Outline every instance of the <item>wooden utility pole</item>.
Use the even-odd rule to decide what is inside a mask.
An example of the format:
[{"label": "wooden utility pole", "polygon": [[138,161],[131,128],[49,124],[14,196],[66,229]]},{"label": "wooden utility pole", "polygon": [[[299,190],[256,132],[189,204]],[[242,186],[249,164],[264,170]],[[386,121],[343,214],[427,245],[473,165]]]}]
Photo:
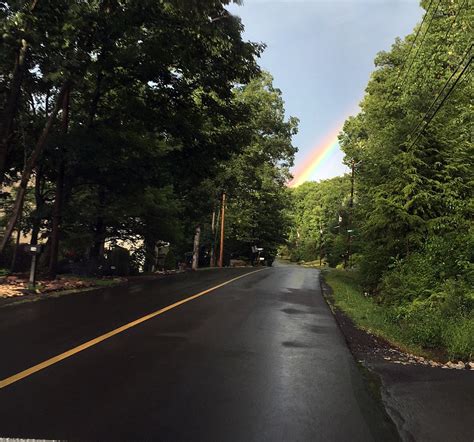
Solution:
[{"label": "wooden utility pole", "polygon": [[225,217],[225,192],[222,193],[221,210],[221,222],[220,243],[220,249],[219,262],[218,266],[221,268],[223,267],[223,263],[224,243],[224,239]]},{"label": "wooden utility pole", "polygon": [[347,259],[349,268],[351,267],[352,239],[352,217],[353,205],[354,189],[355,167],[355,161],[353,158],[351,161],[351,191],[349,205],[348,228],[347,230],[348,234]]},{"label": "wooden utility pole", "polygon": [[210,267],[215,267],[215,240],[216,220],[216,208],[214,208],[212,213],[211,230],[211,238],[210,259]]},{"label": "wooden utility pole", "polygon": [[323,249],[322,242],[322,238],[323,234],[322,223],[320,223],[320,235],[319,240],[320,244],[319,251],[319,267],[323,266],[322,265],[322,247]]}]

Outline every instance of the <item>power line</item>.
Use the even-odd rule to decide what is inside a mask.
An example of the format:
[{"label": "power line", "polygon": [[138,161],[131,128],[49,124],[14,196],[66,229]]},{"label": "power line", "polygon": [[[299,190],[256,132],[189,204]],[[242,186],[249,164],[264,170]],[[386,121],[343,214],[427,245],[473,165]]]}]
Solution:
[{"label": "power line", "polygon": [[[433,52],[434,57],[436,55],[439,49],[447,39],[453,27],[456,22],[459,15],[465,4],[468,3],[468,0],[464,0],[460,5],[453,20],[449,26],[444,36]],[[426,77],[426,75],[430,68],[426,68],[428,69],[425,69],[424,73],[420,80],[421,84],[420,89],[424,85],[424,81]],[[416,77],[421,70],[422,66],[417,69],[414,75]],[[452,43],[450,47],[454,46],[453,45]]]},{"label": "power line", "polygon": [[[425,123],[424,127],[419,131],[416,137],[413,141],[408,148],[408,150],[413,147],[416,142],[421,135],[433,119],[441,108],[456,86],[460,79],[464,74],[467,70],[471,63],[473,59],[472,55],[466,64],[459,75],[456,79],[451,87],[440,103],[437,107],[435,111],[427,121],[425,120],[430,110],[426,113],[421,121],[417,127],[418,128],[421,124]],[[435,103],[439,97],[452,77],[452,75],[436,98]],[[455,72],[457,73],[458,67]],[[470,48],[472,48],[472,44]]]},{"label": "power line", "polygon": [[464,0],[462,4],[461,3],[456,14],[453,21],[447,31],[443,39],[437,47],[436,50],[439,49],[439,48],[443,42],[443,40],[446,40],[452,28],[457,20],[458,17],[465,4],[468,3],[468,0]]},{"label": "power line", "polygon": [[438,0],[438,2],[435,10],[431,16],[431,19],[427,26],[426,30],[424,34],[416,52],[408,68],[407,69],[402,81],[402,85],[403,83],[407,77],[410,70],[422,46],[430,27],[439,8],[441,1],[442,0]]},{"label": "power line", "polygon": [[384,110],[388,104],[388,100],[390,99],[398,85],[398,82],[402,73],[406,63],[410,56],[416,41],[421,30],[423,26],[425,20],[429,14],[430,9],[434,0],[431,0],[426,11],[425,15],[424,15],[421,23],[417,31],[414,39],[411,45],[407,56],[403,61],[402,66],[399,71],[397,77],[396,81],[394,86],[390,92],[387,100],[383,109]]},{"label": "power line", "polygon": [[473,46],[473,44],[471,44],[471,45],[466,52],[463,57],[461,61],[456,68],[452,73],[448,80],[445,83],[440,91],[430,105],[424,116],[415,128],[410,134],[410,138],[415,134],[418,129],[423,123],[426,117],[434,106],[439,98],[442,94],[448,85],[451,80],[455,75],[459,69],[463,64],[470,52]]}]

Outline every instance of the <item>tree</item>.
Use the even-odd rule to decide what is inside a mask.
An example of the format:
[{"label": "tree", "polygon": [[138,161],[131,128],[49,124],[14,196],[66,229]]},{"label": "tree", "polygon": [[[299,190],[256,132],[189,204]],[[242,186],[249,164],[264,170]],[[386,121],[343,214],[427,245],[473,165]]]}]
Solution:
[{"label": "tree", "polygon": [[[44,225],[51,276],[55,275],[59,240],[77,244],[73,237],[79,238],[90,258],[100,261],[106,239],[143,235],[148,243],[163,239],[180,237],[184,227],[199,221],[213,197],[197,187],[203,176],[212,178],[218,172],[220,162],[227,160],[242,147],[242,143],[234,143],[239,133],[231,128],[247,117],[240,107],[232,104],[234,84],[244,84],[260,72],[256,60],[264,46],[242,41],[242,23],[225,10],[226,1],[123,1],[106,0],[90,2],[55,0],[51,2],[36,2],[34,8],[25,9],[20,2],[3,2],[0,11],[5,20],[3,45],[7,50],[0,58],[1,85],[16,84],[13,61],[22,37],[28,45],[20,86],[21,94],[16,93],[14,113],[8,111],[8,147],[5,158],[8,182],[15,183],[21,170],[20,190],[3,239],[6,245],[22,210],[22,204],[30,178],[35,170],[39,185],[46,182],[49,189],[55,183],[55,197],[39,200],[34,214],[48,217],[34,220],[36,225]],[[20,24],[25,29],[35,29],[28,36],[18,32]],[[0,96],[7,108],[11,95]],[[68,130],[60,129],[67,113]],[[28,146],[34,139],[36,148],[32,149]],[[64,95],[70,104],[64,107]]]},{"label": "tree", "polygon": [[[428,265],[432,241],[438,244],[440,239],[468,237],[472,218],[472,140],[468,130],[471,112],[469,103],[473,96],[472,68],[467,67],[472,59],[472,44],[471,40],[473,12],[464,2],[439,3],[427,11],[428,17],[421,29],[417,29],[403,40],[397,39],[390,52],[381,52],[375,60],[376,68],[367,87],[360,114],[346,122],[340,141],[349,161],[352,157],[362,161],[356,175],[359,187],[358,220],[363,240],[363,272],[366,285],[372,290],[377,290],[383,278],[395,268],[411,265],[412,256],[425,256]],[[450,260],[464,262],[470,260],[462,246],[457,253],[449,252]],[[443,277],[466,275],[466,270],[456,266]],[[431,281],[425,293],[429,293],[441,280],[439,276]],[[451,249],[446,242],[445,251]],[[421,2],[426,9],[428,2]]]},{"label": "tree", "polygon": [[217,187],[226,191],[228,200],[226,241],[230,250],[237,256],[250,256],[252,246],[263,247],[267,256],[274,256],[279,245],[285,241],[289,225],[289,221],[285,210],[289,201],[288,191],[285,184],[289,177],[288,169],[292,164],[296,149],[292,144],[292,136],[296,134],[298,121],[295,117],[285,118],[281,91],[273,87],[271,74],[264,72],[247,85],[237,88],[234,93],[235,102],[248,109],[248,116],[239,129],[247,143],[245,147],[228,161],[223,164]]},{"label": "tree", "polygon": [[291,211],[292,217],[292,224],[288,247],[291,259],[297,261],[301,260],[310,261],[325,258],[331,266],[335,266],[343,261],[348,249],[348,236],[347,232],[349,228],[348,219],[350,195],[350,180],[347,175],[317,182],[307,182],[291,190],[292,207]]}]

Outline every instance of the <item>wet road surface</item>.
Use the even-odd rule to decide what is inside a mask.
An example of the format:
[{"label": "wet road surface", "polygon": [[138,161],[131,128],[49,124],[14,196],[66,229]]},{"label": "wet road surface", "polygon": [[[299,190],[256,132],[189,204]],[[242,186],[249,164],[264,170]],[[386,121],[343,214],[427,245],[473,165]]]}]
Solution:
[{"label": "wet road surface", "polygon": [[[279,266],[253,273],[155,317],[0,390],[0,437],[46,438],[53,439],[149,440],[276,441],[345,441],[396,440],[392,425],[386,419],[380,406],[371,397],[328,307],[321,296],[318,271],[294,266]],[[228,280],[252,271],[254,269],[222,269],[177,275],[160,280],[0,308],[0,380],[8,377],[138,318]]]}]

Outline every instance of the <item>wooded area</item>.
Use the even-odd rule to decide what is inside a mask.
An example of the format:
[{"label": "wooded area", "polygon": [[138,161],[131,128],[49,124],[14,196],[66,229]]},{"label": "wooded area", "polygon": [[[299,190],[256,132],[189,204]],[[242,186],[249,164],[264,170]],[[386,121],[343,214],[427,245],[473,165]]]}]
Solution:
[{"label": "wooded area", "polygon": [[252,259],[252,246],[263,248],[270,262],[278,249],[295,261],[319,261],[355,272],[365,293],[386,308],[387,320],[404,324],[410,340],[425,347],[447,347],[452,354],[469,357],[474,347],[473,192],[473,113],[472,44],[474,13],[467,0],[448,2],[440,0],[422,1],[427,14],[410,35],[396,41],[390,51],[379,53],[358,114],[345,122],[339,141],[351,174],[286,189],[296,149],[291,143],[299,122],[294,117],[286,118],[281,92],[273,86],[271,74],[261,71],[257,61],[265,45],[242,40],[243,24],[226,10],[227,0],[145,0],[47,1],[0,2],[1,49],[0,54],[0,164],[2,224],[1,267],[14,270],[24,265],[18,245],[22,234],[29,234],[31,244],[44,243],[45,249],[40,261],[42,271],[54,278],[58,271],[97,274],[127,263],[122,273],[156,270],[157,252],[165,243],[170,249],[161,265],[173,269],[193,251],[193,239],[200,240],[198,257],[207,265],[216,259],[223,192],[226,196],[225,263],[232,257]]},{"label": "wooded area", "polygon": [[[3,187],[1,203],[3,232],[0,250],[2,267],[25,270],[19,247],[20,232],[31,235],[31,244],[46,244],[39,264],[53,279],[58,271],[98,273],[125,259],[128,272],[156,269],[156,252],[162,244],[171,244],[165,265],[173,269],[193,248],[194,231],[200,226],[202,254],[206,257],[217,240],[210,221],[216,218],[222,193],[227,193],[226,237],[229,241],[228,253],[249,256],[253,244],[273,253],[286,236],[287,220],[283,214],[285,186],[295,151],[290,139],[297,129],[296,118],[285,119],[281,92],[272,86],[272,77],[259,68],[257,60],[265,45],[242,40],[243,24],[226,10],[227,0],[132,0],[50,1],[0,1],[0,112],[0,177]],[[115,246],[125,242],[129,251]]]},{"label": "wooded area", "polygon": [[427,347],[446,347],[454,356],[471,357],[474,350],[474,276],[473,185],[474,181],[473,116],[474,83],[472,74],[474,10],[468,1],[422,1],[426,14],[413,33],[402,40],[398,39],[389,52],[380,52],[375,60],[376,67],[367,86],[360,113],[346,121],[340,139],[346,163],[353,171],[354,197],[351,196],[351,174],[318,183],[307,183],[293,191],[295,226],[288,252],[296,260],[315,260],[321,255],[332,266],[354,267],[364,292],[386,307],[388,321],[402,324],[411,341]]}]

